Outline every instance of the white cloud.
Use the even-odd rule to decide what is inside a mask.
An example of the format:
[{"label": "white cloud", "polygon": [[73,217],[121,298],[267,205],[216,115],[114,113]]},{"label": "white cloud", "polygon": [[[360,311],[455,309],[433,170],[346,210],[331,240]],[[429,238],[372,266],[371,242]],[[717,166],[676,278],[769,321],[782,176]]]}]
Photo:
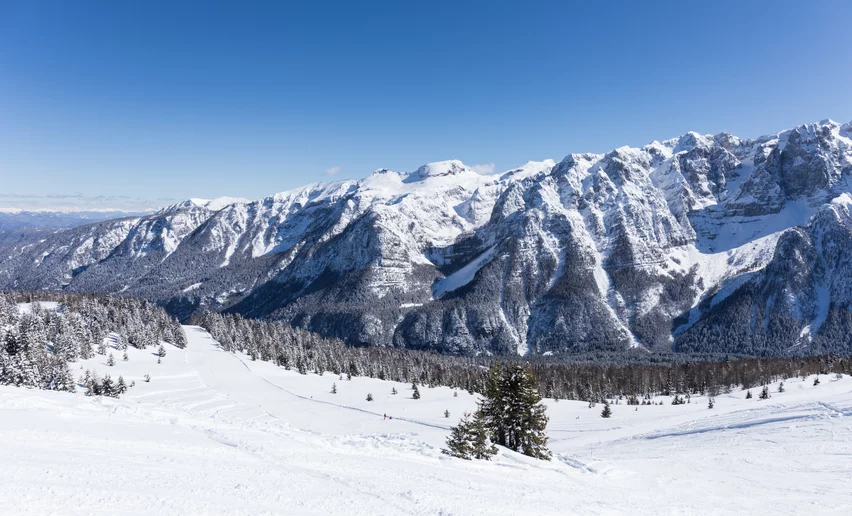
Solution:
[{"label": "white cloud", "polygon": [[489,163],[487,164],[476,164],[471,166],[470,168],[477,173],[483,175],[490,175],[494,173],[495,169],[495,163]]},{"label": "white cloud", "polygon": [[337,174],[342,170],[341,166],[334,166],[324,170],[326,171],[322,174],[325,176],[333,176]]}]

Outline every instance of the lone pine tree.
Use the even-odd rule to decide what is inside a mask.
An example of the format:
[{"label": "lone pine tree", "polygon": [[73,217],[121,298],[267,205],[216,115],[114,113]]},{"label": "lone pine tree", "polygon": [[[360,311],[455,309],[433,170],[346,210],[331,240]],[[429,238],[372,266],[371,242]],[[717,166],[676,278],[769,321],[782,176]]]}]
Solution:
[{"label": "lone pine tree", "polygon": [[529,366],[514,365],[505,367],[497,363],[490,370],[486,381],[485,396],[479,403],[479,410],[483,424],[493,442],[528,456],[545,460],[550,460],[551,455],[546,446],[548,438],[544,432],[548,421],[536,381]]},{"label": "lone pine tree", "polygon": [[609,402],[607,401],[609,400],[605,401],[604,407],[601,413],[601,417],[604,418],[610,418],[612,414],[611,408]]}]

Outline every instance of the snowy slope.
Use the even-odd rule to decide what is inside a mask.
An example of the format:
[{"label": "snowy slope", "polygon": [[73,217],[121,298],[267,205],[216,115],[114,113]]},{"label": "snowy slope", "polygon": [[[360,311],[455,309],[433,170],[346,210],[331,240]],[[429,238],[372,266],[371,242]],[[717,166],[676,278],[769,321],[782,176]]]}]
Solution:
[{"label": "snowy slope", "polygon": [[[691,405],[636,406],[612,405],[613,419],[599,418],[600,407],[589,409],[585,403],[547,400],[553,462],[539,462],[503,450],[493,462],[467,462],[439,454],[449,426],[476,403],[474,397],[462,391],[455,398],[449,388],[423,388],[421,400],[411,400],[409,386],[366,378],[342,380],[331,375],[302,375],[220,350],[201,328],[187,326],[188,346],[184,351],[171,347],[160,365],[150,351],[129,350],[129,360],[108,368],[102,356],[79,365],[137,382],[121,400],[4,387],[0,388],[0,513],[9,514],[446,514],[843,514],[852,510],[852,496],[842,480],[851,472],[847,459],[852,441],[852,379],[823,376],[821,385],[813,388],[811,379],[786,381],[786,393],[773,392],[771,400],[745,399],[741,391],[718,397],[715,410],[706,409],[706,399],[693,396]],[[140,382],[143,374],[151,374],[151,383]],[[337,383],[338,394],[330,394],[331,384]]]}]

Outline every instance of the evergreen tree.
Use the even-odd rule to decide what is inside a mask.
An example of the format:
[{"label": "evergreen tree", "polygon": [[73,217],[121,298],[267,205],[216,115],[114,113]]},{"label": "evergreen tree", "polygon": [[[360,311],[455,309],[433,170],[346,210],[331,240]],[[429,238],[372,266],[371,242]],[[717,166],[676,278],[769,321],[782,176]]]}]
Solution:
[{"label": "evergreen tree", "polygon": [[54,353],[62,357],[67,361],[76,361],[79,356],[79,347],[73,338],[70,327],[60,328],[55,340]]},{"label": "evergreen tree", "polygon": [[784,382],[782,380],[779,385],[778,392],[781,393],[785,392]]},{"label": "evergreen tree", "polygon": [[366,401],[370,402],[373,401],[373,397],[371,393],[368,393],[366,397]]},{"label": "evergreen tree", "polygon": [[391,393],[393,395],[399,394],[398,393],[397,388],[393,387]]},{"label": "evergreen tree", "polygon": [[449,410],[445,410],[444,415],[445,418],[449,418],[450,417],[450,413]]},{"label": "evergreen tree", "polygon": [[469,438],[471,445],[471,454],[474,459],[487,460],[497,453],[497,448],[490,440],[488,436],[488,431],[482,413],[478,411],[474,414],[473,419],[468,428],[470,437]]},{"label": "evergreen tree", "polygon": [[763,400],[771,398],[770,397],[770,395],[769,390],[767,385],[764,385],[761,392],[759,396],[759,398]]},{"label": "evergreen tree", "polygon": [[166,350],[163,345],[160,345],[158,349],[157,354],[160,358],[164,358],[166,355]]},{"label": "evergreen tree", "polygon": [[60,368],[60,375],[57,390],[68,392],[76,392],[76,387],[70,367],[67,361],[62,361]]},{"label": "evergreen tree", "polygon": [[611,408],[609,402],[605,401],[604,407],[601,413],[601,417],[604,418],[610,418],[612,414]]},{"label": "evergreen tree", "polygon": [[103,379],[101,383],[101,394],[104,396],[115,397],[117,396],[113,382],[110,376],[106,375]]},{"label": "evergreen tree", "polygon": [[550,452],[546,449],[547,437],[544,432],[548,421],[536,381],[529,367],[517,365],[504,367],[495,364],[490,371],[486,384],[485,398],[479,404],[483,424],[494,442],[525,455],[545,460],[550,460]]},{"label": "evergreen tree", "polygon": [[115,365],[115,361],[114,356],[110,353],[106,364],[109,366],[113,366]]},{"label": "evergreen tree", "polygon": [[332,394],[337,394],[337,390],[336,383],[333,383],[331,391]]},{"label": "evergreen tree", "polygon": [[813,383],[813,386],[818,386],[820,383],[819,377],[817,376],[816,376]]},{"label": "evergreen tree", "polygon": [[714,398],[710,397],[709,399],[708,397],[708,409],[713,409],[715,405],[715,403]]},{"label": "evergreen tree", "polygon": [[750,399],[752,398],[752,394],[750,390],[748,390],[746,395],[746,399]]},{"label": "evergreen tree", "polygon": [[472,433],[471,428],[472,424],[469,413],[465,413],[461,421],[456,426],[452,427],[446,442],[446,448],[442,449],[442,453],[455,457],[467,460],[472,459],[473,449],[471,437]]},{"label": "evergreen tree", "polygon": [[415,384],[413,384],[413,389],[412,398],[415,399],[420,399],[421,396],[417,385]]},{"label": "evergreen tree", "polygon": [[124,379],[123,380],[123,376],[119,376],[115,388],[116,396],[124,394],[127,390],[127,386]]}]

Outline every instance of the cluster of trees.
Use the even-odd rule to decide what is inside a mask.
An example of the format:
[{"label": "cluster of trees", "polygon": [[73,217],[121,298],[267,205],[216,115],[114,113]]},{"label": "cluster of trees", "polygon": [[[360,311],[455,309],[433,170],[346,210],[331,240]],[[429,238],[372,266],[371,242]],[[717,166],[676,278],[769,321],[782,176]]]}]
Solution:
[{"label": "cluster of trees", "polygon": [[478,403],[478,409],[472,416],[465,414],[459,425],[453,428],[447,442],[447,448],[442,451],[446,454],[465,459],[488,459],[497,452],[496,444],[534,458],[550,460],[551,455],[547,447],[547,437],[544,432],[548,421],[532,371],[529,367],[518,365],[504,366],[496,364],[490,368],[483,397]]},{"label": "cluster of trees", "polygon": [[[116,333],[118,349],[125,349],[129,345],[142,349],[158,344],[162,340],[184,348],[186,340],[179,322],[156,305],[135,299],[34,292],[0,292],[0,384],[64,391],[74,391],[76,386],[68,363],[108,352],[105,340],[110,333]],[[44,307],[43,302],[56,302],[57,309],[49,310]],[[18,310],[18,303],[30,303],[28,311]]]},{"label": "cluster of trees", "polygon": [[547,398],[603,402],[607,399],[649,399],[654,396],[675,396],[704,395],[715,396],[741,388],[745,389],[770,384],[789,378],[835,373],[852,374],[852,360],[845,356],[829,355],[805,357],[770,358],[725,358],[695,362],[673,354],[666,357],[648,357],[648,363],[637,359],[630,363],[596,363],[586,362],[570,363],[539,359],[530,359],[530,365],[539,381],[539,387]]},{"label": "cluster of trees", "polygon": [[195,322],[205,328],[220,344],[226,351],[240,351],[246,353],[254,360],[272,361],[283,367],[296,370],[304,374],[310,371],[319,374],[332,371],[335,375],[362,376],[400,382],[411,382],[432,387],[443,385],[471,390],[484,381],[486,369],[491,362],[487,359],[471,357],[457,357],[404,349],[348,346],[341,340],[324,337],[312,332],[277,322],[243,318],[239,315],[205,312]]},{"label": "cluster of trees", "polygon": [[547,398],[603,403],[607,399],[626,399],[630,405],[655,396],[717,395],[741,388],[747,389],[798,376],[835,373],[852,374],[852,359],[834,355],[776,358],[744,358],[710,357],[699,362],[677,354],[668,355],[640,353],[612,354],[605,356],[514,357],[456,356],[397,348],[351,347],[340,341],[280,323],[206,312],[196,321],[228,350],[245,352],[255,359],[273,361],[284,367],[304,373],[311,371],[321,374],[326,371],[353,376],[359,375],[401,382],[413,382],[432,387],[441,385],[482,393],[487,389],[490,367],[494,364],[527,365],[536,381],[538,390]]},{"label": "cluster of trees", "polygon": [[117,381],[113,381],[109,375],[105,375],[102,379],[98,377],[87,370],[84,376],[81,380],[81,383],[85,389],[86,396],[99,396],[118,397],[127,391],[128,387],[123,377],[119,376]]}]

